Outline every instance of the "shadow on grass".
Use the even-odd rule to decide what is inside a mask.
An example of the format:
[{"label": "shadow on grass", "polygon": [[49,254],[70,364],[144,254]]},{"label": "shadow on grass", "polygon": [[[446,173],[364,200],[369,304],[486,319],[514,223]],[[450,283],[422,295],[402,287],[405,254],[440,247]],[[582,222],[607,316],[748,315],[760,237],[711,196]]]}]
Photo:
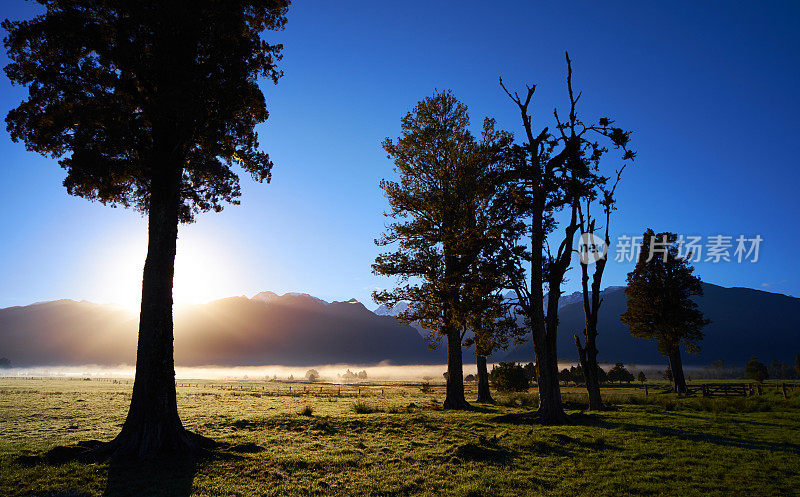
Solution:
[{"label": "shadow on grass", "polygon": [[800,445],[783,442],[771,442],[732,437],[705,433],[698,433],[677,428],[625,423],[620,423],[603,420],[598,420],[592,425],[609,429],[617,429],[637,433],[647,433],[673,437],[692,442],[703,442],[728,447],[732,447],[750,450],[763,450],[773,452],[800,455]]},{"label": "shadow on grass", "polygon": [[110,461],[109,466],[108,478],[104,497],[136,497],[140,496],[169,497],[188,497],[191,493],[192,483],[197,470],[197,461],[192,458],[163,458],[157,460],[142,462]]}]

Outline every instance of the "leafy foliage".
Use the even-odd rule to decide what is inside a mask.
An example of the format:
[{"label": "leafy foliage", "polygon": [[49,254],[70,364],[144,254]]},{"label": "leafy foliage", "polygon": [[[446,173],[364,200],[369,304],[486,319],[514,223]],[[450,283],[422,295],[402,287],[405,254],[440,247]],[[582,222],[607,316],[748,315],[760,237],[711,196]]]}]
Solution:
[{"label": "leafy foliage", "polygon": [[608,372],[607,376],[609,381],[614,382],[618,382],[620,383],[625,382],[629,383],[635,379],[634,375],[625,368],[623,363],[616,363],[614,367],[610,370]]},{"label": "leafy foliage", "polygon": [[402,136],[395,141],[387,138],[382,145],[394,163],[398,181],[384,180],[380,184],[389,202],[390,210],[384,214],[393,219],[386,231],[376,242],[379,246],[396,246],[396,251],[381,254],[372,266],[376,274],[398,277],[404,285],[390,291],[374,292],[373,297],[377,302],[394,306],[398,301],[407,300],[411,305],[397,317],[404,322],[418,321],[423,327],[443,334],[465,327],[465,288],[469,275],[476,275],[475,263],[487,244],[491,232],[487,229],[490,218],[486,216],[495,192],[495,174],[511,135],[496,130],[494,120],[484,120],[481,140],[477,141],[469,129],[470,122],[466,106],[448,92],[437,92],[421,101],[401,120]]},{"label": "leafy foliage", "polygon": [[767,368],[763,363],[759,362],[757,358],[753,357],[746,363],[745,368],[745,372],[747,376],[759,383],[761,383],[770,377]]},{"label": "leafy foliage", "polygon": [[275,64],[281,57],[282,44],[271,44],[261,39],[262,31],[283,29],[289,0],[164,2],[160,1],[114,2],[105,0],[38,0],[47,10],[30,21],[4,21],[2,27],[9,33],[4,42],[11,62],[4,69],[11,82],[29,87],[27,99],[7,115],[6,124],[13,141],[23,140],[29,150],[57,158],[67,173],[64,185],[69,193],[111,205],[148,211],[153,178],[178,174],[180,185],[180,219],[188,223],[198,211],[221,210],[224,202],[237,203],[240,195],[239,181],[231,166],[238,164],[257,181],[270,180],[272,164],[267,154],[259,150],[254,125],[267,119],[266,101],[256,81],[260,75],[276,82],[281,75]]},{"label": "leafy foliage", "polygon": [[651,228],[644,233],[639,255],[634,270],[628,274],[626,293],[628,297],[627,311],[621,315],[621,321],[629,327],[632,335],[640,338],[657,340],[659,352],[666,356],[672,353],[682,344],[691,352],[699,352],[699,343],[703,336],[701,329],[711,321],[705,319],[692,297],[703,294],[701,279],[693,274],[694,269],[687,258],[680,257],[677,236],[672,233],[660,233],[656,235]]},{"label": "leafy foliage", "polygon": [[514,362],[501,362],[492,368],[490,375],[490,381],[498,391],[527,391],[530,385],[530,381],[524,367]]}]

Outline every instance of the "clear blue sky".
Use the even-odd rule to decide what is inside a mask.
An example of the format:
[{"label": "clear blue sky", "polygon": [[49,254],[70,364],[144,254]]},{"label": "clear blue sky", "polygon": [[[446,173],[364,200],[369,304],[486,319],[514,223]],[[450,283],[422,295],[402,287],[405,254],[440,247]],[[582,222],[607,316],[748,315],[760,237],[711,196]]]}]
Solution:
[{"label": "clear blue sky", "polygon": [[[176,299],[197,300],[267,291],[305,291],[327,300],[357,298],[369,304],[371,289],[391,285],[391,280],[371,275],[370,265],[378,251],[372,241],[383,229],[385,203],[377,182],[392,175],[392,165],[380,148],[382,138],[399,134],[399,119],[413,104],[436,89],[450,89],[469,106],[476,127],[487,114],[497,118],[501,126],[520,134],[519,114],[496,83],[499,75],[513,88],[536,82],[535,114],[549,120],[554,105],[564,103],[564,51],[568,49],[573,60],[576,87],[584,92],[580,110],[588,119],[608,115],[632,131],[638,162],[621,183],[613,234],[640,235],[645,227],[695,235],[762,235],[760,259],[756,264],[698,263],[698,273],[708,282],[800,295],[800,233],[793,222],[800,216],[798,146],[800,107],[800,4],[793,2],[614,2],[609,7],[597,2],[359,2],[295,1],[286,31],[268,36],[285,44],[284,77],[276,87],[264,82],[271,118],[259,128],[263,147],[276,163],[272,184],[255,184],[243,177],[243,204],[205,215],[180,231]],[[106,207],[67,195],[61,184],[65,174],[54,161],[27,151],[0,132],[0,307],[61,298],[83,299],[100,302],[130,300],[138,295],[146,240],[146,222],[135,212]],[[5,77],[0,77],[0,109],[4,115],[24,97],[25,89],[11,86]],[[0,7],[0,18],[31,17],[36,5],[9,0]],[[604,285],[622,284],[631,264],[611,263]],[[574,270],[566,289],[578,289]]]}]

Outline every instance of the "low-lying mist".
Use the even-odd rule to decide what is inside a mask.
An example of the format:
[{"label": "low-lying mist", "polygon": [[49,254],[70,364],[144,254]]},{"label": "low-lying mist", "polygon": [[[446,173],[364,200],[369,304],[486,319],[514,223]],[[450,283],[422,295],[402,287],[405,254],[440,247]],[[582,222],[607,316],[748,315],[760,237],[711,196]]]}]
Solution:
[{"label": "low-lying mist", "polygon": [[[360,378],[356,381],[402,381],[443,380],[443,376],[448,367],[444,364],[436,365],[393,365],[387,364],[369,365],[347,364],[328,364],[309,367],[292,367],[277,365],[226,367],[216,366],[190,367],[176,367],[175,371],[177,380],[267,380],[271,379],[284,380],[303,380],[310,369],[318,371],[320,382],[346,382],[351,380],[344,377],[348,370],[355,374],[366,370],[367,379]],[[62,377],[71,378],[84,377],[107,378],[133,378],[135,371],[134,366],[122,365],[114,367],[91,365],[84,366],[47,366],[24,368],[12,368],[0,370],[0,376],[9,377]],[[628,366],[631,371],[642,370],[648,372],[666,369],[663,365],[637,365]],[[464,364],[464,375],[477,374],[476,364]],[[559,363],[559,369],[568,368],[576,363]],[[603,364],[604,369],[609,369],[612,365]],[[687,366],[686,371],[694,369]],[[489,364],[490,371],[494,364]]]}]

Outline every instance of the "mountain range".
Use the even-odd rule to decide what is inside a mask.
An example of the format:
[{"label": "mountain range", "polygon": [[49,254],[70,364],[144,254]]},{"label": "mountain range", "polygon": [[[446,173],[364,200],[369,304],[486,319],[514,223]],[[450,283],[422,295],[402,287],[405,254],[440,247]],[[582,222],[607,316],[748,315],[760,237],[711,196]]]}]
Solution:
[{"label": "mountain range", "polygon": [[[403,303],[391,309],[382,306],[372,311],[356,300],[330,303],[307,294],[262,292],[252,297],[233,297],[175,309],[175,359],[178,366],[229,366],[272,365],[303,366],[344,363],[353,364],[441,364],[446,362],[444,347],[431,351],[423,339],[424,329],[400,323],[392,316],[403,310]],[[72,365],[118,365],[135,363],[138,318],[118,306],[70,300],[60,300],[0,309],[0,357],[7,357],[14,366]],[[704,283],[704,295],[696,300],[707,317],[713,322],[705,328],[700,354],[684,354],[684,362],[689,365],[703,365],[722,358],[728,363],[741,365],[754,355],[767,362],[776,359],[791,363],[800,349],[800,299],[779,294],[744,288],[727,288]],[[627,305],[623,287],[610,287],[603,291],[603,304],[600,311],[598,347],[600,361],[648,364],[664,364],[654,342],[633,338],[619,320]],[[558,346],[560,359],[571,362],[577,359],[573,335],[583,330],[583,314],[580,292],[561,298]],[[531,343],[526,343],[492,354],[491,361],[508,360],[531,362],[533,355]],[[465,362],[470,362],[472,351],[465,351]]]}]

